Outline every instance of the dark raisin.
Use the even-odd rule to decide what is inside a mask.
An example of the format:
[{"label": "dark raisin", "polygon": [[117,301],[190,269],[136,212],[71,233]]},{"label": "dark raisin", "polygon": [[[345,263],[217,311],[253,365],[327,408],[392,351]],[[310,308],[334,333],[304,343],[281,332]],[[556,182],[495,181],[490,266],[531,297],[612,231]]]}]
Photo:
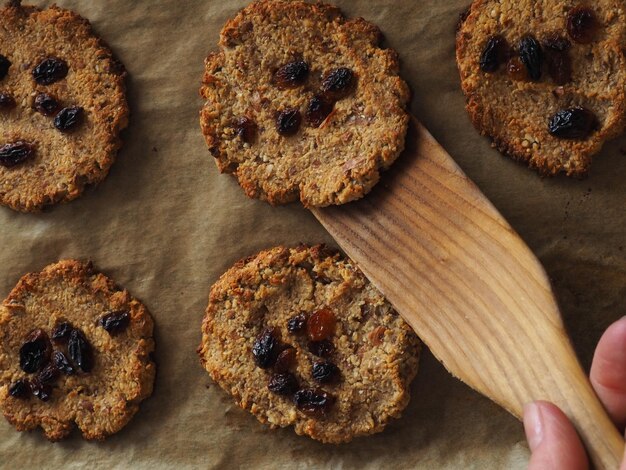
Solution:
[{"label": "dark raisin", "polygon": [[16,103],[14,99],[10,94],[6,93],[0,93],[0,110],[5,109],[10,109],[16,106]]},{"label": "dark raisin", "polygon": [[10,144],[6,144],[0,148],[0,165],[7,167],[13,167],[27,160],[33,156],[34,150],[33,145],[22,141],[18,141]]},{"label": "dark raisin", "polygon": [[295,88],[305,83],[309,73],[309,65],[304,61],[298,60],[286,64],[279,68],[273,75],[273,83],[280,88]]},{"label": "dark raisin", "polygon": [[89,372],[92,368],[92,350],[90,345],[82,332],[77,329],[73,329],[70,335],[68,343],[68,352],[71,359],[79,368],[85,372]]},{"label": "dark raisin", "polygon": [[339,375],[339,371],[338,367],[334,364],[327,361],[321,362],[315,362],[312,367],[312,376],[314,380],[320,383],[329,383],[333,382],[337,380]]},{"label": "dark raisin", "polygon": [[574,8],[568,13],[567,22],[567,30],[571,38],[576,42],[585,44],[592,42],[600,26],[600,25],[593,10],[587,7],[579,6]]},{"label": "dark raisin", "polygon": [[73,375],[75,372],[74,367],[70,363],[66,356],[60,351],[54,351],[52,357],[53,362],[58,370],[66,375]]},{"label": "dark raisin", "polygon": [[4,79],[7,74],[9,69],[11,65],[11,62],[4,56],[0,54],[0,80]]},{"label": "dark raisin", "polygon": [[15,398],[26,399],[30,394],[30,387],[27,380],[20,379],[10,385],[9,390],[9,394]]},{"label": "dark raisin", "polygon": [[51,345],[47,335],[42,329],[37,329],[31,332],[20,349],[20,365],[21,369],[28,373],[33,373],[38,371],[48,363],[51,352]]},{"label": "dark raisin", "polygon": [[54,363],[49,363],[37,376],[36,380],[43,384],[48,383],[52,383],[58,378],[59,374],[59,370]]},{"label": "dark raisin", "polygon": [[307,121],[311,127],[319,127],[330,114],[333,109],[333,102],[322,96],[317,95],[312,98],[307,107],[305,115]]},{"label": "dark raisin", "polygon": [[354,73],[350,69],[343,67],[331,71],[323,78],[320,89],[328,97],[337,100],[347,96],[352,91],[355,81]]},{"label": "dark raisin", "polygon": [[308,348],[311,353],[319,357],[325,358],[331,356],[335,349],[333,343],[327,340],[322,340],[320,341],[310,341],[308,344]]},{"label": "dark raisin", "polygon": [[58,110],[60,106],[57,100],[51,96],[44,93],[40,93],[35,98],[33,107],[40,113],[46,116],[51,116],[55,114]]},{"label": "dark raisin", "polygon": [[572,70],[571,59],[568,50],[571,45],[570,41],[566,38],[554,35],[547,38],[544,42],[544,47],[545,59],[549,73],[554,82],[559,85],[564,85],[572,80]]},{"label": "dark raisin", "polygon": [[33,69],[32,74],[36,82],[41,85],[49,85],[66,77],[68,72],[68,68],[67,64],[64,60],[56,58],[46,58]]},{"label": "dark raisin", "polygon": [[255,122],[251,119],[245,116],[239,118],[235,120],[234,125],[237,136],[245,143],[251,143],[254,141],[257,131],[257,126]]},{"label": "dark raisin", "polygon": [[276,362],[274,367],[276,371],[281,373],[288,372],[295,363],[297,354],[295,348],[289,346],[279,353],[277,357]]},{"label": "dark raisin", "polygon": [[128,326],[130,321],[130,317],[128,311],[114,311],[116,312],[111,312],[105,315],[99,319],[99,325],[105,329],[111,336],[113,336],[125,330]]},{"label": "dark raisin", "polygon": [[300,389],[294,395],[294,403],[298,409],[306,414],[315,416],[326,415],[332,409],[335,399],[331,394],[319,389]]},{"label": "dark raisin", "polygon": [[278,133],[285,136],[288,136],[296,134],[300,126],[301,122],[301,116],[299,110],[293,108],[289,108],[279,113],[276,119],[276,125]]},{"label": "dark raisin", "polygon": [[521,61],[525,66],[531,79],[534,81],[538,81],[541,77],[541,69],[543,58],[542,50],[538,41],[531,35],[526,35],[519,41],[519,53]]},{"label": "dark raisin", "polygon": [[329,308],[324,308],[317,311],[310,316],[307,322],[307,331],[309,338],[313,341],[319,341],[328,339],[334,335],[336,321],[334,313]]},{"label": "dark raisin", "polygon": [[572,108],[561,110],[552,116],[549,121],[549,130],[550,134],[558,138],[574,140],[584,140],[594,131],[597,125],[597,121],[595,115],[588,109],[581,107]]},{"label": "dark raisin", "polygon": [[259,334],[255,340],[252,350],[255,362],[260,368],[267,369],[275,364],[279,351],[279,343],[272,329],[266,329],[260,334]]},{"label": "dark raisin", "polygon": [[67,132],[73,130],[82,121],[83,113],[83,107],[67,107],[58,112],[54,120],[54,124],[56,128],[62,132]]},{"label": "dark raisin", "polygon": [[36,397],[45,402],[49,400],[51,397],[53,390],[51,384],[42,383],[37,380],[30,381],[30,389],[32,394]]},{"label": "dark raisin", "polygon": [[72,325],[68,322],[63,322],[56,324],[52,331],[51,337],[54,342],[59,343],[65,343],[68,341],[70,334],[73,329]]},{"label": "dark raisin", "polygon": [[289,373],[278,373],[272,375],[269,381],[268,385],[268,389],[274,393],[281,395],[290,395],[294,393],[298,388],[298,383],[296,378],[293,374]]},{"label": "dark raisin", "polygon": [[297,333],[301,331],[306,327],[307,317],[305,313],[301,313],[294,316],[288,320],[287,325],[287,330],[291,333]]},{"label": "dark raisin", "polygon": [[496,72],[501,64],[506,62],[509,56],[509,47],[506,40],[503,36],[497,35],[489,38],[481,54],[479,64],[480,64],[480,68],[483,72],[490,73]]}]

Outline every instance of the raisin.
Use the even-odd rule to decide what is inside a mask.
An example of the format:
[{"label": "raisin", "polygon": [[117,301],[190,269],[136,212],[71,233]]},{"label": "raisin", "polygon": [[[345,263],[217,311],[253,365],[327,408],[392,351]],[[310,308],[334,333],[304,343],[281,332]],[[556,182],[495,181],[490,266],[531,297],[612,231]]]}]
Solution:
[{"label": "raisin", "polygon": [[46,116],[51,116],[55,114],[58,110],[60,106],[57,100],[53,97],[49,95],[44,93],[40,93],[35,98],[33,107],[37,111],[42,114]]},{"label": "raisin", "polygon": [[514,80],[521,81],[528,81],[529,77],[528,72],[525,66],[522,62],[519,56],[514,56],[508,61],[507,68],[507,72],[510,77]]},{"label": "raisin", "polygon": [[324,97],[319,95],[315,95],[308,104],[305,115],[306,119],[310,126],[316,128],[320,126],[333,110],[333,103]]},{"label": "raisin", "polygon": [[255,362],[261,369],[266,369],[272,366],[276,361],[279,351],[279,346],[278,341],[272,329],[266,329],[260,334],[259,334],[255,340],[252,350]]},{"label": "raisin", "polygon": [[41,85],[49,85],[66,77],[68,72],[68,68],[67,64],[64,60],[56,58],[46,58],[33,69],[32,74],[36,82]]},{"label": "raisin", "polygon": [[338,379],[339,373],[338,367],[334,364],[325,360],[324,362],[314,362],[312,369],[312,376],[314,380],[320,383],[329,383],[334,382]]},{"label": "raisin", "polygon": [[59,370],[54,363],[49,363],[37,376],[36,380],[43,384],[48,383],[52,383],[58,378],[59,374]]},{"label": "raisin", "polygon": [[130,321],[130,317],[128,311],[114,311],[116,312],[111,312],[105,315],[99,319],[99,325],[105,329],[111,336],[113,336],[125,330],[128,326]]},{"label": "raisin", "polygon": [[287,326],[287,330],[291,333],[296,333],[301,331],[306,327],[307,317],[305,313],[301,313],[294,316],[288,320]]},{"label": "raisin", "polygon": [[52,331],[51,337],[54,342],[59,343],[65,343],[68,341],[70,334],[73,329],[72,325],[68,322],[63,322],[56,324]]},{"label": "raisin", "polygon": [[595,130],[597,123],[595,115],[588,109],[581,107],[572,108],[561,110],[552,116],[549,121],[549,130],[550,134],[558,138],[574,140],[584,140]]},{"label": "raisin", "polygon": [[9,394],[15,398],[26,399],[30,394],[30,387],[27,380],[20,379],[10,385],[9,390]]},{"label": "raisin", "polygon": [[54,124],[56,128],[62,132],[67,132],[73,130],[82,121],[83,113],[83,107],[67,107],[58,112],[54,120]]},{"label": "raisin", "polygon": [[335,400],[334,396],[320,389],[300,389],[294,395],[294,403],[299,410],[306,414],[316,416],[325,415],[331,410]]},{"label": "raisin", "polygon": [[9,69],[11,65],[11,62],[4,56],[0,54],[0,80],[4,79],[7,74]]},{"label": "raisin", "polygon": [[286,64],[279,68],[273,75],[273,83],[280,88],[295,88],[303,84],[307,79],[309,72],[309,66],[305,61],[297,60]]},{"label": "raisin", "polygon": [[47,335],[42,329],[36,329],[31,332],[20,349],[20,365],[21,369],[28,373],[33,373],[38,371],[48,363],[51,352],[51,345]]},{"label": "raisin", "polygon": [[50,384],[42,383],[36,380],[30,382],[30,389],[33,395],[46,403],[51,397],[52,393],[52,387]]},{"label": "raisin", "polygon": [[247,143],[251,143],[254,141],[257,131],[257,126],[255,122],[251,119],[245,116],[239,118],[234,121],[234,126],[237,136],[239,136],[243,142]]},{"label": "raisin", "polygon": [[6,93],[0,93],[0,110],[5,109],[10,109],[16,106],[16,103],[14,99],[10,94]]},{"label": "raisin", "polygon": [[277,372],[284,373],[290,370],[296,360],[296,356],[297,354],[295,348],[289,346],[279,353],[277,357],[276,362],[274,367]]},{"label": "raisin", "polygon": [[329,357],[334,351],[334,347],[333,343],[327,340],[322,340],[320,341],[310,341],[308,344],[308,348],[311,353],[319,357],[324,357],[322,358]]},{"label": "raisin", "polygon": [[68,352],[70,357],[79,368],[85,372],[90,372],[92,368],[92,350],[90,345],[82,332],[77,329],[73,329],[70,335],[68,343]]},{"label": "raisin", "polygon": [[600,26],[600,25],[593,10],[587,7],[579,6],[574,8],[568,13],[567,22],[567,29],[568,33],[573,40],[579,43],[586,44],[592,42]]},{"label": "raisin", "polygon": [[479,64],[480,64],[480,68],[483,72],[490,73],[496,72],[501,64],[507,61],[509,54],[509,47],[506,40],[503,36],[497,35],[489,38],[481,54]]},{"label": "raisin", "polygon": [[60,351],[54,351],[52,357],[53,362],[58,370],[66,375],[73,375],[75,372],[74,367],[70,363],[66,356]]},{"label": "raisin", "polygon": [[301,122],[301,116],[299,110],[293,108],[289,108],[279,113],[276,119],[276,124],[278,133],[285,136],[288,136],[296,134],[300,126]]},{"label": "raisin", "polygon": [[355,76],[351,69],[343,67],[332,70],[323,78],[320,89],[328,97],[337,100],[345,97],[352,91],[355,81]]},{"label": "raisin", "polygon": [[313,341],[319,341],[328,339],[334,335],[336,321],[335,316],[331,310],[326,308],[314,312],[309,318],[307,322],[307,331],[309,338]]},{"label": "raisin", "polygon": [[571,59],[568,52],[571,45],[570,41],[566,38],[557,35],[553,35],[544,40],[544,51],[548,72],[555,83],[559,85],[564,85],[572,80],[572,70]]},{"label": "raisin", "polygon": [[33,145],[22,141],[12,143],[4,145],[5,146],[0,147],[0,165],[7,167],[13,167],[25,161],[33,156],[34,150]]},{"label": "raisin", "polygon": [[541,77],[541,69],[543,58],[542,50],[538,41],[531,35],[526,35],[519,41],[519,52],[521,61],[525,66],[531,79],[534,81],[538,81]]},{"label": "raisin", "polygon": [[293,374],[289,373],[278,373],[272,375],[269,381],[268,385],[268,389],[274,393],[281,395],[290,395],[294,393],[298,388],[298,383],[296,378]]}]

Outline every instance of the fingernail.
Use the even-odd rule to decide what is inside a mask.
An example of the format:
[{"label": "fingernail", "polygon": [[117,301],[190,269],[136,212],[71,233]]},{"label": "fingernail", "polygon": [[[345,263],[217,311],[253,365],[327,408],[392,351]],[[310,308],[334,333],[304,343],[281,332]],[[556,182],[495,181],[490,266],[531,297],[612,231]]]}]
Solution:
[{"label": "fingernail", "polygon": [[523,418],[524,428],[531,452],[535,450],[540,444],[543,438],[543,419],[540,408],[535,402],[524,405],[523,412],[524,413]]}]

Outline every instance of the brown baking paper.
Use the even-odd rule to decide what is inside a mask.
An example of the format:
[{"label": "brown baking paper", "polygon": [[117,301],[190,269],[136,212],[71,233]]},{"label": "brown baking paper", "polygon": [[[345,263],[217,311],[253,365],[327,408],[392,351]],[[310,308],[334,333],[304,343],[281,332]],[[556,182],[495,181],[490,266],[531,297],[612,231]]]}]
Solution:
[{"label": "brown baking paper", "polygon": [[[21,275],[64,257],[88,259],[146,303],[155,318],[157,377],[155,391],[125,429],[103,442],[85,442],[76,431],[69,439],[55,444],[45,441],[40,432],[18,433],[6,421],[0,421],[0,468],[253,468],[333,468],[524,469],[529,458],[520,421],[454,379],[426,351],[412,389],[412,399],[402,418],[392,423],[383,433],[337,446],[320,444],[289,429],[270,431],[238,406],[208,378],[195,353],[210,286],[237,259],[277,244],[333,242],[311,214],[298,205],[274,208],[263,202],[247,199],[232,177],[218,174],[199,130],[198,113],[202,103],[198,93],[205,55],[216,46],[220,27],[247,1],[59,0],[59,4],[86,16],[127,67],[131,119],[119,157],[106,180],[78,200],[38,215],[21,214],[0,207],[0,297],[5,297]],[[402,74],[413,90],[412,110],[519,232],[542,261],[553,281],[567,326],[585,367],[589,366],[594,344],[608,324],[626,313],[626,211],[626,158],[620,151],[626,144],[623,138],[606,146],[587,180],[545,179],[500,155],[474,131],[466,113],[454,60],[454,31],[459,15],[470,0],[337,0],[347,16],[362,16],[378,25],[402,59]]]}]

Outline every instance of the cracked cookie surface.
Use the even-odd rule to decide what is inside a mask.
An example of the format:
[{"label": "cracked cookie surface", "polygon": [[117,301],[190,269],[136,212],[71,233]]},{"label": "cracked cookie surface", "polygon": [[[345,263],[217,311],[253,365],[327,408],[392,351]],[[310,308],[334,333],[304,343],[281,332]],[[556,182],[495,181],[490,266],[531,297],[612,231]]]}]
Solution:
[{"label": "cracked cookie surface", "polygon": [[409,98],[408,86],[399,76],[399,61],[395,51],[379,48],[382,37],[379,29],[361,18],[345,19],[338,8],[323,4],[310,4],[299,1],[266,0],[252,3],[222,28],[219,44],[220,50],[208,56],[200,94],[206,101],[200,116],[202,132],[220,171],[233,174],[249,197],[262,199],[276,205],[299,200],[306,206],[323,206],[341,204],[363,197],[377,183],[381,171],[389,167],[402,151],[408,124],[408,115],[405,109]]},{"label": "cracked cookie surface", "polygon": [[[110,50],[94,33],[88,21],[73,12],[54,6],[42,10],[13,1],[0,10],[0,94],[10,97],[10,105],[0,106],[0,203],[22,212],[39,211],[45,206],[76,199],[87,186],[97,184],[105,178],[122,144],[118,133],[127,126],[129,109],[125,98],[124,67],[113,56]],[[30,150],[27,155],[22,154],[17,164],[13,155],[7,154],[15,143],[27,144]],[[2,57],[6,68],[6,73],[2,74]]]},{"label": "cracked cookie surface", "polygon": [[[626,12],[622,1],[604,0],[597,2],[582,2],[578,0],[505,1],[475,0],[460,24],[456,40],[456,56],[463,90],[467,100],[467,109],[476,128],[484,135],[489,136],[498,150],[535,169],[542,175],[554,175],[562,172],[577,177],[585,175],[590,167],[593,155],[599,152],[604,142],[619,135],[624,130],[626,107],[626,59],[623,51],[626,40]],[[489,41],[495,37],[501,37],[510,49],[508,53],[515,62],[511,64],[508,57],[489,63],[488,56]],[[527,49],[529,35],[533,36],[539,47],[538,55],[531,53],[520,59],[520,49]],[[571,23],[587,30],[573,30]],[[574,122],[578,129],[568,128]],[[583,9],[592,12],[580,14]]]},{"label": "cracked cookie surface", "polygon": [[[6,419],[20,431],[28,431],[40,426],[48,439],[55,441],[66,437],[76,425],[86,439],[102,439],[122,429],[138,410],[140,402],[152,394],[156,368],[150,356],[154,350],[152,317],[144,305],[101,273],[96,272],[90,264],[72,260],[65,260],[48,266],[41,271],[24,275],[0,307],[0,407]],[[42,355],[32,348],[34,337],[47,344],[48,351]],[[58,352],[65,356],[65,361],[57,362]],[[58,365],[57,370],[46,370],[49,364]],[[74,337],[82,337],[82,344],[77,345]]]},{"label": "cracked cookie surface", "polygon": [[416,335],[382,295],[364,276],[351,260],[321,246],[301,246],[294,248],[276,247],[239,261],[213,285],[202,329],[202,341],[198,349],[201,362],[214,380],[243,407],[272,428],[294,426],[296,433],[327,443],[349,442],[353,437],[381,432],[391,419],[399,417],[409,400],[409,386],[417,371],[420,344]]}]

